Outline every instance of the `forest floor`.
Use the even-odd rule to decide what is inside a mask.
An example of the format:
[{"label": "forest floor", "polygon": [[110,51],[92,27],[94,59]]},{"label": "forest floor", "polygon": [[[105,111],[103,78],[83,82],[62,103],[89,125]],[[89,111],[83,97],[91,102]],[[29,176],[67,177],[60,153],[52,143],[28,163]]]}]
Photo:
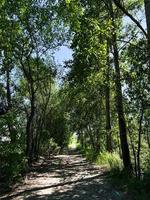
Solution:
[{"label": "forest floor", "polygon": [[9,200],[9,199],[16,200],[125,200],[129,199],[128,195],[124,192],[120,191],[112,186],[107,175],[107,168],[103,166],[104,167],[99,167],[91,164],[86,161],[81,155],[76,154],[72,154],[68,155],[62,155],[52,156],[48,158],[41,158],[38,162],[34,164],[30,171],[26,176],[23,182],[14,186],[11,192],[4,195],[0,197],[0,199],[4,199]]}]

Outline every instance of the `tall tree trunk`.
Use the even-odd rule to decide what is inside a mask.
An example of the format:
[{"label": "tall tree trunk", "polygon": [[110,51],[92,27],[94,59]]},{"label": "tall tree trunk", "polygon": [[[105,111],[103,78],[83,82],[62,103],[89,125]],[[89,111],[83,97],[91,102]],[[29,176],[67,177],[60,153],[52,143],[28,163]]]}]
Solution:
[{"label": "tall tree trunk", "polygon": [[[8,62],[7,64],[8,66],[6,66],[6,83],[7,99],[7,105],[9,109],[12,107],[11,96],[10,81],[11,81],[10,78],[10,74],[11,70],[9,66],[9,64]],[[7,124],[10,135],[11,143],[15,144],[16,140],[16,130],[13,125],[13,123],[9,120],[8,119]]]},{"label": "tall tree trunk", "polygon": [[35,112],[35,91],[34,87],[33,72],[30,65],[30,57],[29,55],[26,59],[27,62],[26,67],[24,62],[21,58],[20,63],[21,64],[25,79],[26,79],[28,83],[28,87],[30,95],[30,113],[28,114],[27,115],[26,134],[26,154],[28,161],[28,165],[30,165],[32,163],[33,159],[33,124]]},{"label": "tall tree trunk", "polygon": [[141,176],[141,172],[140,159],[141,145],[141,140],[142,128],[143,114],[144,114],[143,105],[142,105],[140,118],[139,123],[138,139],[138,143],[137,158],[137,165],[138,177],[140,180]]},{"label": "tall tree trunk", "polygon": [[107,62],[106,77],[106,83],[105,94],[105,98],[106,114],[106,135],[107,133],[106,138],[106,147],[108,152],[112,152],[112,144],[111,127],[110,112],[110,76],[109,78],[110,74],[109,76],[110,72],[110,67],[109,52],[109,45],[107,42]]},{"label": "tall tree trunk", "polygon": [[105,95],[105,99],[106,103],[105,101],[106,107],[106,132],[107,136],[106,140],[107,150],[108,152],[112,152],[112,133],[111,129],[110,116],[110,88],[108,87],[106,87]]},{"label": "tall tree trunk", "polygon": [[33,85],[33,83],[30,84],[31,88],[31,98],[30,100],[31,104],[31,108],[30,113],[27,120],[26,133],[27,138],[26,139],[26,157],[27,155],[29,165],[30,165],[33,159],[33,123],[35,111],[35,95]]},{"label": "tall tree trunk", "polygon": [[[145,10],[146,19],[147,29],[147,41],[148,55],[148,60],[149,68],[150,70],[150,0],[144,0]],[[150,79],[150,72],[149,74],[149,81]]]},{"label": "tall tree trunk", "polygon": [[33,151],[35,152],[33,152],[36,159],[38,159],[40,147],[41,137],[43,129],[45,118],[45,116],[44,116],[40,117],[40,118],[37,122],[38,124],[35,137],[34,140],[34,148]]},{"label": "tall tree trunk", "polygon": [[[41,117],[37,120],[36,124],[37,122],[37,128],[34,141],[34,155],[36,159],[38,158],[39,154],[41,140],[42,130],[43,132],[43,127],[45,122],[46,116],[46,112],[50,98],[51,94],[51,83],[50,85],[50,89],[49,89],[47,98],[45,104],[43,99],[44,108],[41,111],[39,110],[37,115]],[[42,94],[43,96],[45,95],[43,94]],[[50,78],[51,80],[51,77]]]},{"label": "tall tree trunk", "polygon": [[[147,30],[148,44],[149,56],[150,56],[150,0],[144,0],[145,8],[146,21],[147,25]],[[149,57],[149,61],[150,61],[150,57]]]},{"label": "tall tree trunk", "polygon": [[93,150],[96,150],[96,147],[93,135],[92,134],[92,130],[90,126],[89,125],[86,129],[88,135],[90,139],[90,145],[92,146]]},{"label": "tall tree trunk", "polygon": [[130,141],[133,154],[134,160],[134,168],[135,176],[138,177],[137,166],[137,159],[136,152],[133,139],[132,136],[132,134],[129,128],[128,129],[128,130]]},{"label": "tall tree trunk", "polygon": [[4,69],[6,69],[6,91],[7,105],[3,106],[5,105],[1,104],[2,107],[0,109],[0,116],[3,115],[4,115],[10,110],[12,106],[11,105],[11,98],[10,83],[10,74],[11,68],[9,67],[10,65],[9,61],[7,59],[7,55],[5,51],[4,53],[6,58],[4,60]]},{"label": "tall tree trunk", "polygon": [[11,107],[11,97],[10,84],[10,70],[8,66],[8,69],[6,71],[6,80],[7,78],[6,83],[7,97],[7,101],[8,107]]},{"label": "tall tree trunk", "polygon": [[145,131],[147,142],[149,150],[150,148],[150,140],[148,126]]},{"label": "tall tree trunk", "polygon": [[84,137],[84,132],[83,132],[81,127],[79,131],[78,129],[79,139],[79,140],[81,144],[81,148],[84,149],[85,149],[85,145],[83,144],[85,144]]},{"label": "tall tree trunk", "polygon": [[124,167],[128,172],[132,172],[132,168],[130,156],[129,147],[127,139],[127,134],[126,123],[124,115],[123,103],[122,90],[121,82],[120,77],[120,73],[119,56],[117,44],[117,39],[115,22],[112,1],[110,1],[110,14],[112,21],[113,28],[112,35],[112,45],[114,58],[115,76],[116,94],[116,107],[118,115],[119,129],[120,138],[121,144],[122,155]]},{"label": "tall tree trunk", "polygon": [[124,165],[125,168],[129,170],[130,169],[131,171],[131,165],[129,149],[127,139],[126,121],[125,120],[123,106],[122,91],[120,79],[120,70],[118,58],[118,51],[115,37],[113,35],[113,41],[114,57],[114,61],[116,77],[115,83],[116,81],[116,106],[118,114],[119,129],[121,145],[123,161]]}]

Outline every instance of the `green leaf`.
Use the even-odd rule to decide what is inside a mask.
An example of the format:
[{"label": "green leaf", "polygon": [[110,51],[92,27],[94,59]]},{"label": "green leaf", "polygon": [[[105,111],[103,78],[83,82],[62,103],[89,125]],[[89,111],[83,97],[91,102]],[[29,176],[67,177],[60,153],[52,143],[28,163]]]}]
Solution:
[{"label": "green leaf", "polygon": [[71,0],[66,0],[66,4],[70,4]]},{"label": "green leaf", "polygon": [[0,8],[5,4],[5,0],[1,0],[0,4]]}]

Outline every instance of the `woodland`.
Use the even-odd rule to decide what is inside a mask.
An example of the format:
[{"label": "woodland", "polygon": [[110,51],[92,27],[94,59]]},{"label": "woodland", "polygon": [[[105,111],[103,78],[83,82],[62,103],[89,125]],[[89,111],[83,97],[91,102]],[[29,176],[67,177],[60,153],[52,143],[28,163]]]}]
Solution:
[{"label": "woodland", "polygon": [[[116,185],[125,182],[126,188],[135,188],[135,193],[140,191],[143,196],[136,197],[136,199],[149,199],[150,177],[150,0],[0,0],[0,7],[0,181],[5,187],[13,183],[22,177],[39,157],[51,154],[60,154],[72,143],[76,143],[76,147],[89,162],[99,165],[109,165],[109,172]],[[66,46],[72,50],[72,58],[65,61],[61,67],[55,62],[54,54],[61,46]]]}]

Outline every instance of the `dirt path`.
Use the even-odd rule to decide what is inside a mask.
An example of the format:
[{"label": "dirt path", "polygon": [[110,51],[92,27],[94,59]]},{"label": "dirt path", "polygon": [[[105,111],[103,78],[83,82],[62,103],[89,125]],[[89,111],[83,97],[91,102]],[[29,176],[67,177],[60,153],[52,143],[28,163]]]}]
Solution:
[{"label": "dirt path", "polygon": [[106,168],[99,168],[90,164],[83,158],[79,155],[60,155],[44,160],[42,160],[34,165],[30,173],[26,177],[24,183],[14,188],[13,192],[4,196],[1,196],[0,199],[4,199],[9,200],[9,199],[16,200],[77,200],[128,200],[127,196],[123,193],[115,189],[107,182],[107,178],[105,174]]}]

